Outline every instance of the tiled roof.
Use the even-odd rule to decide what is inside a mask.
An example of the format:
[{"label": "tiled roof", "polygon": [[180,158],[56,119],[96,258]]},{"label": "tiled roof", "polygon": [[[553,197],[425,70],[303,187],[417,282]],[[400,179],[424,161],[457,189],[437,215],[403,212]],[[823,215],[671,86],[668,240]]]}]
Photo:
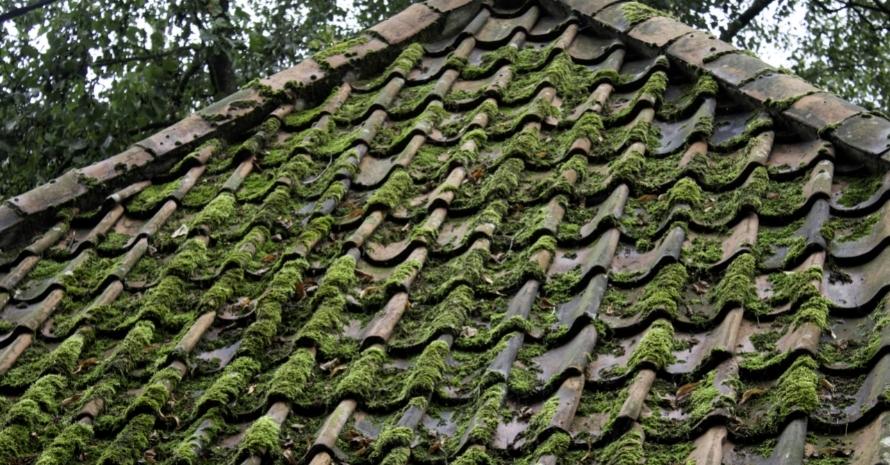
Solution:
[{"label": "tiled roof", "polygon": [[890,329],[885,294],[890,285],[887,156],[890,123],[638,4],[597,1],[534,2],[507,9],[465,0],[433,0],[412,7],[355,39],[262,81],[109,159],[12,199],[0,208],[0,230],[6,247],[0,282],[0,463],[345,464],[543,463],[640,464],[873,464],[890,462]]}]

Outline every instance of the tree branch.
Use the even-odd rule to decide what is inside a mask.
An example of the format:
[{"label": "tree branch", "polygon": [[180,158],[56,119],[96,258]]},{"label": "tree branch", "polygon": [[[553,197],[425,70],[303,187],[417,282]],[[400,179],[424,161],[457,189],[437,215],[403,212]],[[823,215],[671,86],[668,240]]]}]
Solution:
[{"label": "tree branch", "polygon": [[35,10],[56,2],[58,0],[39,0],[34,3],[17,8],[14,8],[6,13],[0,14],[0,24],[28,13],[31,11]]},{"label": "tree branch", "polygon": [[743,29],[749,25],[753,20],[758,15],[775,0],[754,0],[751,6],[740,15],[728,24],[727,29],[722,32],[719,38],[724,41],[729,42]]}]

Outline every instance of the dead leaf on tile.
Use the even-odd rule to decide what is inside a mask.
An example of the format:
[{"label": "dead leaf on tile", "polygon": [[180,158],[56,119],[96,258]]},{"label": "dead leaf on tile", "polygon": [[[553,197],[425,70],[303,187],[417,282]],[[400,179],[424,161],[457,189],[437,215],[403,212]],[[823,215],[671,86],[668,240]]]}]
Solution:
[{"label": "dead leaf on tile", "polygon": [[805,443],[804,453],[805,457],[809,458],[818,455],[818,451],[815,445],[814,445],[810,443]]},{"label": "dead leaf on tile", "polygon": [[821,378],[820,383],[821,386],[831,392],[834,392],[835,388],[835,386],[825,378]]},{"label": "dead leaf on tile", "polygon": [[171,236],[172,238],[176,238],[184,236],[188,234],[189,230],[187,224],[182,224],[177,230],[173,232]]},{"label": "dead leaf on tile", "polygon": [[750,399],[764,394],[768,391],[762,388],[750,388],[743,392],[739,405],[746,403]]},{"label": "dead leaf on tile", "polygon": [[679,402],[696,390],[700,383],[701,382],[692,382],[694,383],[689,383],[682,386],[677,390],[676,394],[676,398],[677,402]]}]

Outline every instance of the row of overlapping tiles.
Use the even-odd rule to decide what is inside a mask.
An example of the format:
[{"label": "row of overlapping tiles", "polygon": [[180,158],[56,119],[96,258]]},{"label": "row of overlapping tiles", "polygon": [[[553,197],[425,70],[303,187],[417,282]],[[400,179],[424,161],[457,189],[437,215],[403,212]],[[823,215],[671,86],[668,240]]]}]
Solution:
[{"label": "row of overlapping tiles", "polygon": [[[448,124],[426,125],[428,116],[410,122],[421,130],[404,132],[383,108],[399,108],[399,99],[416,102],[405,111],[414,114],[435,102],[405,90],[405,81],[397,76],[365,91],[376,96],[378,106],[344,86],[328,103],[331,114],[309,119],[316,130],[299,136],[318,137],[342,107],[350,110],[344,120],[360,122],[359,144],[327,136],[331,163],[322,151],[305,146],[316,159],[297,164],[289,149],[279,170],[275,167],[274,150],[261,150],[289,136],[280,133],[277,118],[259,129],[256,135],[223,158],[218,146],[205,145],[163,196],[137,196],[124,206],[117,203],[95,216],[100,222],[86,233],[65,234],[66,222],[15,262],[6,282],[19,280],[38,264],[38,255],[60,239],[73,252],[72,264],[45,279],[26,278],[22,286],[9,285],[11,302],[3,316],[40,335],[18,367],[61,363],[55,359],[74,346],[95,345],[84,352],[130,360],[133,342],[149,328],[148,341],[167,343],[160,349],[168,354],[155,369],[167,367],[166,376],[152,374],[150,367],[131,392],[85,404],[81,422],[91,423],[106,404],[119,406],[108,426],[98,422],[111,441],[131,441],[138,429],[169,428],[164,412],[188,412],[192,405],[199,414],[170,443],[206,454],[210,444],[241,441],[244,456],[264,451],[261,429],[283,423],[282,441],[286,454],[299,458],[306,449],[283,439],[288,435],[313,440],[318,461],[336,450],[350,460],[383,459],[384,453],[404,454],[404,446],[420,441],[428,447],[412,447],[413,458],[480,454],[479,445],[542,453],[571,431],[578,443],[634,445],[641,424],[646,434],[678,441],[671,430],[660,427],[676,416],[683,438],[702,435],[697,448],[682,450],[700,456],[734,425],[716,402],[734,399],[752,418],[732,430],[746,437],[745,426],[759,427],[771,435],[784,419],[768,416],[763,404],[797,376],[768,376],[772,381],[743,389],[737,378],[739,359],[752,373],[793,373],[805,381],[816,370],[805,355],[819,353],[819,326],[806,319],[803,324],[770,313],[797,314],[803,301],[777,300],[779,308],[766,311],[761,323],[746,302],[708,300],[720,274],[695,273],[699,283],[683,277],[678,295],[665,299],[649,287],[669,287],[679,261],[691,270],[713,264],[754,284],[758,296],[769,299],[774,282],[745,269],[765,218],[788,229],[780,220],[802,218],[795,230],[806,232],[807,241],[762,254],[761,269],[809,268],[826,260],[820,230],[833,206],[835,211],[872,212],[874,207],[845,207],[831,199],[832,154],[816,142],[773,145],[774,134],[763,127],[752,129],[750,114],[719,116],[711,140],[697,122],[716,112],[715,100],[702,93],[676,123],[657,121],[662,137],[649,148],[630,137],[600,155],[594,148],[604,141],[571,140],[569,154],[580,154],[595,164],[556,164],[551,157],[457,132],[457,137],[440,129]],[[692,251],[714,229],[694,208],[704,208],[694,195],[647,210],[648,196],[681,184],[679,172],[662,185],[648,187],[635,177],[609,176],[619,161],[635,154],[673,156],[675,164],[744,133],[726,146],[741,159],[736,177],[713,185],[710,202],[727,204],[733,193],[755,183],[758,165],[785,184],[798,185],[800,203],[771,215],[737,203],[736,210],[717,218],[728,225],[728,233],[716,233],[721,249],[701,258]],[[592,89],[591,99],[576,103],[588,110],[618,116],[609,124],[630,127],[652,120],[655,112],[647,109],[665,107],[660,95],[645,85],[664,62],[660,60],[623,63],[623,49],[607,41],[578,36],[575,25],[546,18],[539,22],[537,8],[527,8],[518,21],[528,21],[527,27],[513,28],[516,18],[487,19],[483,31],[498,31],[520,46],[541,24],[561,25],[541,36],[555,35],[556,51],[548,53],[542,66],[555,62],[561,44],[579,62],[622,70],[628,97],[613,93],[608,78]],[[450,108],[469,108],[468,114],[440,117],[486,128],[505,122],[505,141],[531,132],[539,141],[545,135],[559,135],[561,119],[536,102],[560,105],[560,85],[545,80],[524,97],[515,116],[471,111],[479,106],[505,103],[486,79],[459,81],[457,72],[430,71],[428,55],[419,67],[445,96]],[[838,395],[857,398],[823,402],[829,410],[815,410],[809,420],[830,429],[832,424],[866,424],[877,412],[887,364],[879,357],[883,344],[855,367],[841,362],[821,369],[829,375],[819,392],[837,385]],[[875,308],[874,300],[881,295],[880,276],[867,269],[881,257],[847,270],[848,279],[826,278],[823,290],[837,309]],[[354,294],[337,277],[322,278],[316,290],[310,277],[301,288],[280,296],[268,276],[283,276],[285,269],[299,271],[296,277],[345,254],[357,259],[362,293]],[[330,340],[306,331],[335,286],[347,297],[343,310],[355,321],[345,328],[322,327],[327,330],[342,330],[345,337]],[[334,388],[301,386],[316,398],[261,387],[253,402],[241,398],[259,370],[273,389],[277,372],[297,379],[308,359],[310,377]],[[111,255],[126,249],[123,259],[101,263],[116,267],[89,285],[66,278],[88,261],[97,262],[93,248]],[[857,249],[844,242],[829,248],[851,262],[873,255],[884,238],[877,227]],[[226,392],[221,399],[247,406],[239,416],[217,408],[229,403],[188,393],[211,392],[219,380],[231,380],[238,392]],[[11,365],[35,338],[19,329],[8,337],[3,360]],[[221,434],[220,421],[254,418],[264,405],[271,408],[242,440],[239,430]],[[122,367],[75,356],[77,370],[85,370],[93,380]],[[848,351],[856,325],[831,318],[832,332],[847,343],[827,342]],[[167,315],[145,304],[187,305],[209,310],[206,314]],[[264,304],[287,306],[298,292],[312,295],[284,311],[300,319],[282,323]],[[470,52],[471,64],[478,60],[484,42],[471,37],[459,40],[455,54]],[[6,384],[20,389],[35,381],[33,369],[8,372]],[[57,305],[69,296],[75,303],[61,306],[76,315],[52,326],[44,324]],[[375,133],[405,134],[384,150],[395,156],[367,152],[382,146],[374,143]],[[144,396],[159,385],[180,404],[171,409]],[[287,343],[276,350],[263,336],[262,324],[272,322]],[[180,258],[211,243],[210,253],[219,255],[198,264]],[[149,310],[115,320],[106,305],[127,301],[123,308]],[[563,281],[569,285],[568,300],[550,297],[547,283]],[[514,77],[507,66],[492,70],[496,86],[509,86]],[[670,345],[666,361],[637,347],[657,347],[667,334]],[[405,166],[419,193],[399,184],[396,166]],[[216,358],[223,363],[188,373],[185,363]],[[561,234],[573,210],[595,211]],[[164,292],[192,294],[192,301],[163,303]],[[466,92],[468,103],[447,99],[449,89],[486,89]],[[379,380],[359,377],[370,373],[388,380],[381,389],[356,387]],[[407,444],[393,431],[426,429],[428,437],[412,433]],[[293,407],[312,410],[311,415],[283,421]],[[390,186],[371,202],[364,186]],[[795,419],[781,437],[806,434]],[[373,439],[388,419],[391,442]],[[425,387],[430,378],[450,386],[433,394]],[[120,201],[148,187],[144,183],[118,194]],[[591,323],[599,319],[616,332],[605,336]],[[102,288],[93,306],[78,308],[77,298],[89,299]],[[654,229],[620,221],[636,214]],[[335,409],[315,436],[324,406]],[[263,351],[273,354],[261,368],[251,364]],[[578,56],[581,43],[605,56]],[[707,399],[705,407],[692,411],[689,397]],[[858,373],[869,374],[851,387],[841,382]],[[116,444],[109,445],[101,457],[113,463]],[[325,213],[341,218],[332,234]],[[103,248],[113,225],[118,243]],[[347,339],[365,340],[358,356]],[[273,202],[284,187],[283,211]],[[857,313],[864,321],[875,318],[877,311]],[[534,217],[511,231],[510,221]],[[622,394],[603,402],[603,393],[616,390]],[[772,352],[753,342],[766,341],[777,346]],[[131,443],[122,454],[143,453]],[[437,368],[436,359],[446,354],[447,366]],[[592,207],[572,205],[586,196]],[[434,169],[411,169],[425,160]],[[878,205],[882,191],[864,203]],[[699,226],[678,228],[673,219]],[[866,427],[854,438],[876,433]],[[282,367],[271,368],[293,351]],[[259,280],[252,289],[240,281]],[[401,373],[413,382],[397,383]],[[119,343],[108,336],[127,334]],[[179,250],[168,260],[163,251]],[[348,269],[352,259],[338,259]],[[275,231],[301,231],[290,236]]]}]

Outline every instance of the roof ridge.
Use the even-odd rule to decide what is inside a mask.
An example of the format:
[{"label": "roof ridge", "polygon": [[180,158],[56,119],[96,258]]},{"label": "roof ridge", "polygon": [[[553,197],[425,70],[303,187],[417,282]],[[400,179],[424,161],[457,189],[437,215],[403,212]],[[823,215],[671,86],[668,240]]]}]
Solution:
[{"label": "roof ridge", "polygon": [[706,73],[711,75],[730,92],[753,106],[759,106],[804,135],[822,137],[832,142],[841,151],[872,167],[890,167],[890,120],[883,114],[867,110],[832,93],[818,88],[800,77],[786,73],[762,61],[750,51],[739,49],[707,32],[693,28],[663,12],[638,2],[622,0],[539,0],[568,8],[589,21],[589,25],[603,33],[620,38],[627,44],[649,55],[663,54],[692,74]]}]

